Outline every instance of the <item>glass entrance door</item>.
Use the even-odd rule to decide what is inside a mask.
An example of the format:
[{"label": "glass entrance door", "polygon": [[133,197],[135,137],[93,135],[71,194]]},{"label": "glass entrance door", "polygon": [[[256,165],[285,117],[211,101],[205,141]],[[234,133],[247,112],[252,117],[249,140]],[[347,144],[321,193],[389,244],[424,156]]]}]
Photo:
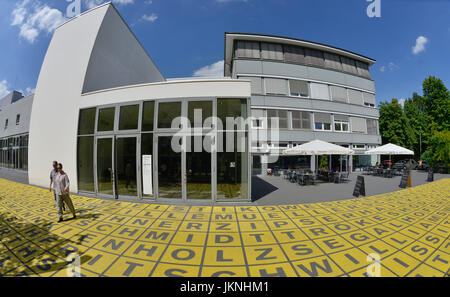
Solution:
[{"label": "glass entrance door", "polygon": [[186,199],[212,199],[212,153],[205,150],[205,147],[212,147],[211,136],[194,136],[190,138],[187,144],[187,150],[185,155],[186,161]]},{"label": "glass entrance door", "polygon": [[139,189],[137,176],[138,164],[138,136],[131,137],[125,136],[116,137],[115,152],[116,161],[115,164],[115,169],[117,193],[118,198],[127,197],[137,198],[139,196],[138,189]]},{"label": "glass entrance door", "polygon": [[112,198],[119,198],[128,197],[137,198],[139,195],[139,182],[137,178],[139,166],[138,157],[138,136],[121,136],[111,137],[98,137],[96,141],[96,176],[97,192],[99,196],[104,196]]},{"label": "glass entrance door", "polygon": [[97,138],[96,145],[96,159],[97,165],[96,170],[96,174],[97,192],[99,196],[104,196],[115,197],[115,189],[113,156],[114,146],[113,137],[105,137],[103,138]]},{"label": "glass entrance door", "polygon": [[160,136],[158,139],[158,151],[157,149],[158,157],[158,198],[182,199],[182,156],[181,152],[177,152],[172,147],[172,140],[173,136]]}]

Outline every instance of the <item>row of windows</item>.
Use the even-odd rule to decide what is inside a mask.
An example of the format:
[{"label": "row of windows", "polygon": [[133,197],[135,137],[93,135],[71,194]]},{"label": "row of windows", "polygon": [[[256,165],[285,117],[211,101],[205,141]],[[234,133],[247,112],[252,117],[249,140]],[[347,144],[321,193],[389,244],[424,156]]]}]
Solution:
[{"label": "row of windows", "polygon": [[[20,114],[17,114],[16,117],[16,125],[19,125],[20,123]],[[9,119],[5,119],[4,129],[6,130],[8,127],[9,123]]]},{"label": "row of windows", "polygon": [[15,169],[21,169],[26,170],[28,167],[28,135],[23,135],[21,136],[12,137],[8,138],[0,139],[0,167],[10,168]]},{"label": "row of windows", "polygon": [[[113,107],[98,108],[98,116],[97,113],[97,108],[92,108],[80,110],[78,135],[91,135],[97,132],[101,132],[139,130],[146,132],[150,132],[155,129],[154,125],[155,109],[156,105],[155,101],[150,101],[140,104],[128,105]],[[213,100],[206,101],[187,101],[187,117],[192,127],[212,128],[210,121],[204,121],[213,116]],[[217,116],[222,122],[224,126],[228,117],[236,118],[239,117],[247,118],[247,99],[217,99]],[[177,102],[158,102],[157,120],[156,124],[158,129],[171,129],[174,120],[182,116],[182,101]],[[198,113],[201,110],[201,123]],[[118,117],[118,121],[114,120]],[[175,129],[179,129],[178,125]]]},{"label": "row of windows", "polygon": [[273,110],[252,109],[252,128],[270,129],[275,128],[276,122],[271,119],[278,119],[278,128],[281,129],[306,130],[344,132],[359,133],[373,135],[378,135],[378,125],[377,120],[350,116],[333,114],[304,111]]},{"label": "row of windows", "polygon": [[356,75],[371,79],[368,63],[363,62],[339,55],[314,49],[288,45],[284,45],[272,43],[263,43],[248,41],[237,41],[235,44],[235,58],[242,58],[259,59],[281,61],[288,63],[293,63],[298,64],[309,65],[331,69]]},{"label": "row of windows", "polygon": [[252,81],[251,82],[252,94],[280,95],[307,98],[323,100],[328,100],[372,107],[376,107],[376,100],[374,94],[332,85],[311,82],[299,80],[274,78],[251,77],[241,76],[238,78]]}]

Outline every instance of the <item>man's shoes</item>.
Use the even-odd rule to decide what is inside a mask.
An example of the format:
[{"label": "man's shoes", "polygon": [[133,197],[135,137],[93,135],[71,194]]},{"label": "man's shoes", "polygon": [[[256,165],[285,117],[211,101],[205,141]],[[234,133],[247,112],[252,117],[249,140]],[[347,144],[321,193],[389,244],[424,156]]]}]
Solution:
[{"label": "man's shoes", "polygon": [[61,218],[59,218],[58,222],[57,220],[58,223],[63,222],[63,218],[61,216]]}]

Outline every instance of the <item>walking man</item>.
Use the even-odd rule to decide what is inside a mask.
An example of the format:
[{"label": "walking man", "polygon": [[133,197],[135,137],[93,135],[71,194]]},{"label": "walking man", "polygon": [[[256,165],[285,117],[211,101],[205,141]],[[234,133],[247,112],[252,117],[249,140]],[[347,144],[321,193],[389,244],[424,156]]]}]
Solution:
[{"label": "walking man", "polygon": [[[59,201],[58,200],[55,190],[55,179],[58,173],[57,166],[58,168],[58,163],[57,161],[53,161],[53,165],[52,163],[53,168],[51,172],[50,173],[50,182],[49,191],[52,192],[53,190],[55,202]],[[63,207],[63,212],[65,211],[65,207],[63,203],[62,209]]]},{"label": "walking man", "polygon": [[57,203],[58,215],[59,219],[58,222],[63,222],[63,214],[62,209],[63,203],[66,203],[73,215],[73,219],[76,219],[76,215],[74,206],[71,199],[69,195],[69,188],[70,184],[69,179],[67,175],[63,170],[63,166],[60,162],[57,166],[58,173],[55,177],[54,182],[55,193],[57,196]]}]

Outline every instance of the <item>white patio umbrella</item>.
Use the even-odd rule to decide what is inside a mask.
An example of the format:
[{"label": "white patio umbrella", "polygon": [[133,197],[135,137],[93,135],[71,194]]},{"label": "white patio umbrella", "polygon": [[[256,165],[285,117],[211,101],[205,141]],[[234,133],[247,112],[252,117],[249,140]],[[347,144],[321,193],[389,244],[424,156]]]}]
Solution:
[{"label": "white patio umbrella", "polygon": [[[348,148],[347,148],[320,140],[315,140],[310,142],[288,149],[283,152],[283,155],[288,156],[309,155],[313,156],[324,155],[351,155],[355,152]],[[316,170],[317,172],[317,165]],[[317,163],[317,157],[316,160]]]},{"label": "white patio umbrella", "polygon": [[391,160],[391,156],[394,155],[414,155],[414,152],[410,150],[400,146],[393,144],[389,143],[389,144],[384,145],[368,151],[364,153],[370,155],[389,155],[389,160]]}]

